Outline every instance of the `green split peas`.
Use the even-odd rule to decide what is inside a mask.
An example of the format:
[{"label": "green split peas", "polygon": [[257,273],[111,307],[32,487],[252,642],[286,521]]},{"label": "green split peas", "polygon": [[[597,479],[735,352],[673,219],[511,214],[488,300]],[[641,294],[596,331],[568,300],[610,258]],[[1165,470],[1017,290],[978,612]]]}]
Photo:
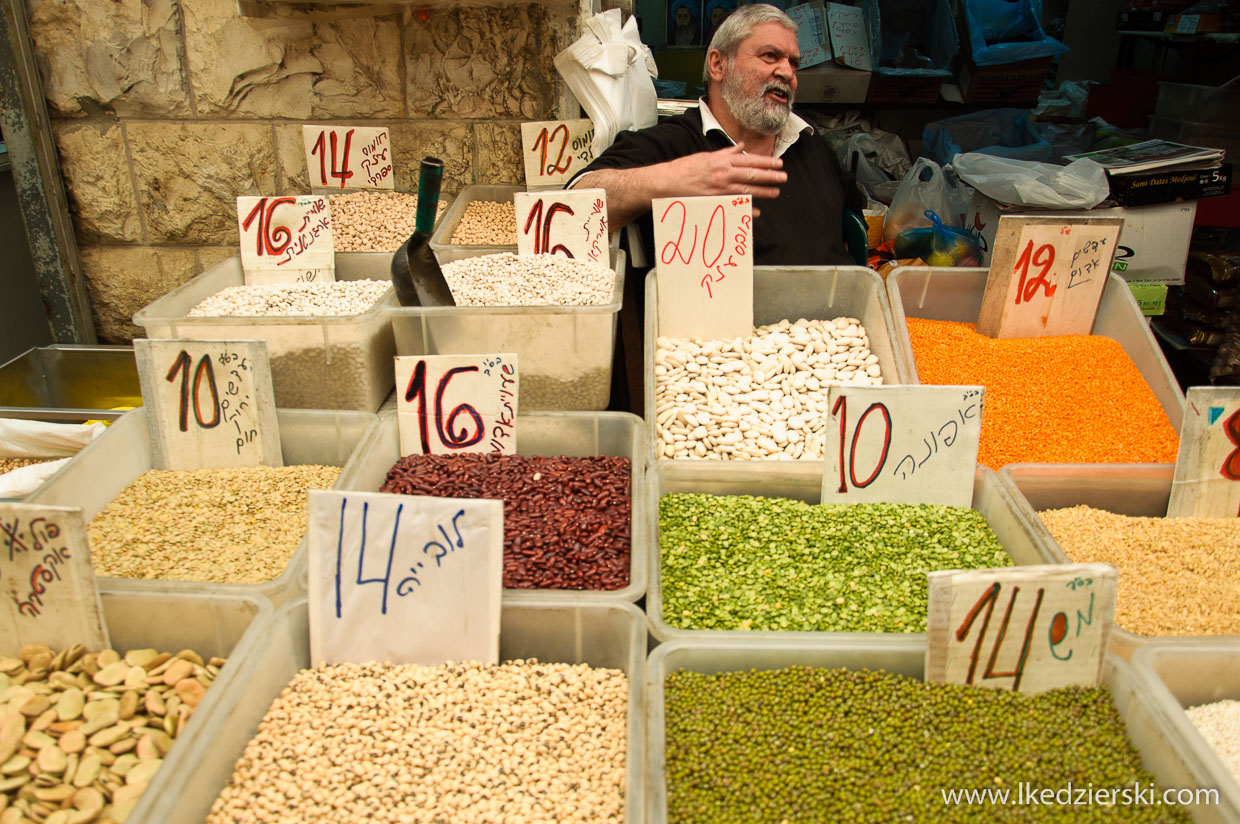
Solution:
[{"label": "green split peas", "polygon": [[[665,770],[669,824],[745,821],[760,824],[831,822],[944,822],[1045,821],[1182,822],[1190,819],[1177,807],[1028,805],[1014,803],[1019,782],[1036,788],[1153,786],[1106,688],[1066,688],[1032,696],[958,685],[932,684],[880,671],[792,667],[781,670],[715,673],[677,672],[665,680]],[[940,791],[956,789],[1009,788],[1012,804],[949,804]]]},{"label": "green split peas", "polygon": [[889,504],[812,505],[789,499],[676,493],[661,498],[659,509],[663,618],[669,625],[680,629],[863,632],[925,632],[929,570],[1011,567],[1012,562],[982,516],[975,510],[948,506]]}]

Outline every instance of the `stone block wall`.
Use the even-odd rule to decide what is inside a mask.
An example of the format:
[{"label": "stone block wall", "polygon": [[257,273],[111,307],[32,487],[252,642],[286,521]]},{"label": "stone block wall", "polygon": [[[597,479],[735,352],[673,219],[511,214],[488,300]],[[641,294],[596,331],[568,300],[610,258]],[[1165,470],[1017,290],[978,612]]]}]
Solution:
[{"label": "stone block wall", "polygon": [[520,122],[565,116],[566,91],[551,59],[577,36],[577,7],[536,4],[506,4],[493,7],[333,6],[270,6],[271,17],[240,17],[235,0],[28,0],[30,23],[100,340],[120,344],[142,334],[130,319],[138,309],[237,250],[235,197],[309,192],[300,128],[303,123],[387,126],[391,130],[397,190],[415,191],[419,158],[429,153],[445,159],[445,193],[471,183],[521,182]]}]

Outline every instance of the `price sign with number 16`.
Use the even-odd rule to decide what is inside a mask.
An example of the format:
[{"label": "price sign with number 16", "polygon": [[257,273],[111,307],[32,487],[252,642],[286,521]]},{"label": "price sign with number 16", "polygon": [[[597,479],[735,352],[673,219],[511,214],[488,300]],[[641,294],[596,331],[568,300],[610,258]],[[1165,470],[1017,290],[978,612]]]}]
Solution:
[{"label": "price sign with number 16", "polygon": [[394,359],[397,391],[397,416],[401,456],[415,454],[456,454],[470,452],[513,454],[516,450],[516,427],[518,388],[517,355],[509,353],[488,355],[405,356]]}]

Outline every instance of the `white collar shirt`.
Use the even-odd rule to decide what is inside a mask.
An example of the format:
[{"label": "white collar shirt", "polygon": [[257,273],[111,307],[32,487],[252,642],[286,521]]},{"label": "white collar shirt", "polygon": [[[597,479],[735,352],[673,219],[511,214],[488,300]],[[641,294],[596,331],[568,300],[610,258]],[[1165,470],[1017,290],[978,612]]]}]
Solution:
[{"label": "white collar shirt", "polygon": [[[803,133],[813,133],[812,126],[794,113],[790,115],[776,138],[774,157],[781,157],[788,148],[792,146]],[[702,134],[706,135],[713,130],[718,130],[735,146],[735,141],[728,135],[711,111],[705,100],[699,98],[699,110],[702,122]]]}]

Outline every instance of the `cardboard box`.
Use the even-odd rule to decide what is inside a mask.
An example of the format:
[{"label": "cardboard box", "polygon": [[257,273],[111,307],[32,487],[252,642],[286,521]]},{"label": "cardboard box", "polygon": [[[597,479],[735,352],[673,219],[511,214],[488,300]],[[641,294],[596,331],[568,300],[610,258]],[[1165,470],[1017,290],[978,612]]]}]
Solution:
[{"label": "cardboard box", "polygon": [[981,236],[983,257],[982,265],[988,265],[1000,216],[1008,215],[1083,217],[1122,217],[1125,221],[1112,269],[1126,280],[1165,284],[1182,284],[1196,210],[1196,201],[1134,207],[1099,208],[1079,211],[1037,210],[1002,206],[980,193],[975,193],[970,209],[971,225]]},{"label": "cardboard box", "polygon": [[798,83],[796,99],[802,102],[818,103],[823,102],[846,103],[861,103],[866,101],[872,75],[868,72],[842,67],[832,62],[828,62],[809,69],[803,69],[797,72]]},{"label": "cardboard box", "polygon": [[833,56],[826,24],[824,0],[808,0],[810,1],[788,8],[787,13],[792,20],[798,24],[797,33],[797,41],[801,54],[801,70],[831,61]]},{"label": "cardboard box", "polygon": [[1036,103],[1052,62],[1050,57],[990,66],[977,66],[967,56],[963,61],[959,80],[964,103],[996,103],[1007,105]]},{"label": "cardboard box", "polygon": [[1170,170],[1155,170],[1141,173],[1109,176],[1111,198],[1123,206],[1139,206],[1225,196],[1231,192],[1232,169],[1230,165],[1225,164],[1217,169],[1180,171]]},{"label": "cardboard box", "polygon": [[1160,316],[1165,313],[1168,288],[1167,284],[1143,282],[1130,282],[1129,287],[1144,316]]}]

